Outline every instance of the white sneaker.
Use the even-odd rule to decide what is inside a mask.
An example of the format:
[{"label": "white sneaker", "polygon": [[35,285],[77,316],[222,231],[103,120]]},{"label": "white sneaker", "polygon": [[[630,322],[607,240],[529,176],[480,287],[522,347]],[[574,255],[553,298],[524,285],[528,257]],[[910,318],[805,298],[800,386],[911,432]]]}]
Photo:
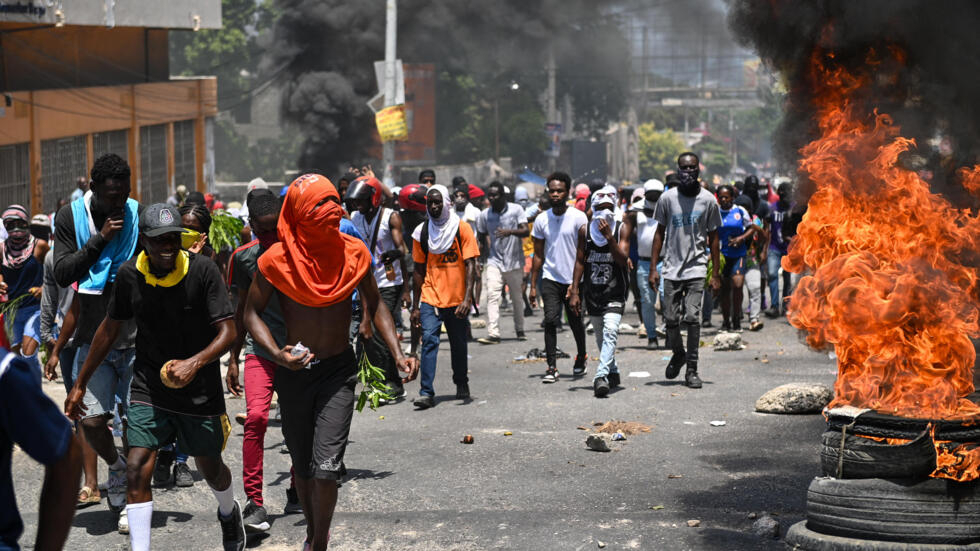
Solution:
[{"label": "white sneaker", "polygon": [[120,534],[125,535],[129,534],[129,528],[128,515],[125,507],[120,513],[117,526],[118,532]]}]

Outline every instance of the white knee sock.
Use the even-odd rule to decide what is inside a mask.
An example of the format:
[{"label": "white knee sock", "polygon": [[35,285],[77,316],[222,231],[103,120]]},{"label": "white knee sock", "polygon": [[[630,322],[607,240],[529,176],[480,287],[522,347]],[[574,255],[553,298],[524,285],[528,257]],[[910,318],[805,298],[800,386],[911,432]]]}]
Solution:
[{"label": "white knee sock", "polygon": [[131,546],[132,551],[150,551],[151,529],[151,525],[153,506],[153,501],[127,505],[126,510],[129,522]]},{"label": "white knee sock", "polygon": [[231,514],[235,504],[234,499],[234,494],[233,485],[229,484],[228,488],[220,491],[212,487],[211,488],[219,504],[219,513],[222,517],[226,517]]}]

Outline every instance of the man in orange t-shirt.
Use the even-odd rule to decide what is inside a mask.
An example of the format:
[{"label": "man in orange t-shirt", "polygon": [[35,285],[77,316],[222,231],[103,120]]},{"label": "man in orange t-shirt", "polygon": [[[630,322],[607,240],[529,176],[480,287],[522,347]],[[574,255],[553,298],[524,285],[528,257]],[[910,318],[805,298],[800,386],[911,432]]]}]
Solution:
[{"label": "man in orange t-shirt", "polygon": [[453,379],[457,389],[456,399],[467,400],[470,396],[468,381],[466,320],[470,310],[472,293],[476,276],[476,258],[481,254],[471,226],[458,218],[452,204],[452,197],[444,185],[432,185],[426,193],[426,203],[429,219],[418,226],[413,233],[413,259],[415,263],[413,303],[411,318],[413,326],[422,328],[420,397],[413,402],[418,409],[426,409],[435,406],[433,383],[439,346],[441,325],[445,325],[450,344]]}]

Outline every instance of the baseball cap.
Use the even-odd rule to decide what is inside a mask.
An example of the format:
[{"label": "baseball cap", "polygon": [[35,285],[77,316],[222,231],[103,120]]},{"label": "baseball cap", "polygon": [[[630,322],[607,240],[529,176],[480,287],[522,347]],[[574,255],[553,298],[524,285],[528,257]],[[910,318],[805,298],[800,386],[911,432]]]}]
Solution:
[{"label": "baseball cap", "polygon": [[139,227],[140,233],[148,237],[156,237],[168,233],[183,233],[184,229],[180,224],[181,217],[177,209],[174,207],[164,203],[153,204],[146,208],[140,216]]},{"label": "baseball cap", "polygon": [[51,224],[50,217],[45,214],[36,214],[31,220],[31,225],[44,226],[50,226]]},{"label": "baseball cap", "polygon": [[650,179],[643,183],[643,187],[644,191],[657,191],[664,192],[664,184],[660,180],[654,179]]}]

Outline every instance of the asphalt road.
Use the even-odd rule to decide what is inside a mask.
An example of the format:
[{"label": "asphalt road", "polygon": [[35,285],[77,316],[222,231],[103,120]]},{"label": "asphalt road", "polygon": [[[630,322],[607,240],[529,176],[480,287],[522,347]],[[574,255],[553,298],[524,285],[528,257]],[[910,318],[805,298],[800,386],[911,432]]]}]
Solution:
[{"label": "asphalt road", "polygon": [[[819,469],[819,438],[824,426],[820,415],[784,416],[754,413],[754,401],[770,388],[793,381],[833,383],[834,363],[825,354],[808,351],[785,320],[767,320],[763,331],[743,334],[746,350],[716,353],[707,343],[701,350],[703,389],[695,391],[663,378],[667,352],[643,350],[636,335],[621,335],[618,356],[625,387],[600,400],[593,396],[591,382],[597,351],[589,334],[590,376],[578,380],[570,378],[571,359],[558,364],[563,376],[556,385],[541,384],[544,362],[515,363],[512,359],[535,347],[544,348],[539,314],[529,320],[528,342],[514,341],[510,318],[502,320],[505,341],[498,345],[469,344],[471,401],[455,401],[447,342],[443,341],[436,380],[437,407],[416,412],[408,400],[355,415],[346,461],[350,476],[341,489],[332,532],[332,550],[597,549],[603,543],[606,549],[784,549],[781,540],[763,540],[749,532],[752,513],[768,512],[781,522],[781,534],[803,517],[806,486]],[[220,530],[216,520],[216,501],[197,471],[193,488],[154,490],[153,548],[157,549],[220,549]],[[249,548],[300,550],[306,529],[301,515],[281,515],[289,479],[288,456],[280,453],[283,436],[274,422],[266,435],[265,502],[274,523],[267,537],[250,540]],[[115,518],[104,503],[77,512],[66,549],[128,549],[128,537],[115,532]],[[15,487],[27,528],[21,542],[30,550],[36,529],[38,494],[44,471],[19,450],[14,456]],[[614,452],[601,453],[585,449],[587,432],[578,428],[613,419],[646,423],[652,430],[613,444]],[[241,500],[241,427],[235,424],[225,455]],[[65,392],[60,382],[45,384],[45,390],[60,404]],[[559,334],[559,347],[574,354],[571,332]],[[244,411],[244,400],[227,399],[228,415]],[[465,433],[475,436],[472,446],[459,443]],[[628,314],[623,321],[637,326],[636,314]],[[707,330],[702,339],[709,344],[715,330]],[[410,385],[410,398],[417,394],[418,383]],[[689,527],[686,521],[697,519],[701,526]],[[726,421],[720,428],[710,425],[713,420]],[[648,377],[626,376],[644,370]]]}]

